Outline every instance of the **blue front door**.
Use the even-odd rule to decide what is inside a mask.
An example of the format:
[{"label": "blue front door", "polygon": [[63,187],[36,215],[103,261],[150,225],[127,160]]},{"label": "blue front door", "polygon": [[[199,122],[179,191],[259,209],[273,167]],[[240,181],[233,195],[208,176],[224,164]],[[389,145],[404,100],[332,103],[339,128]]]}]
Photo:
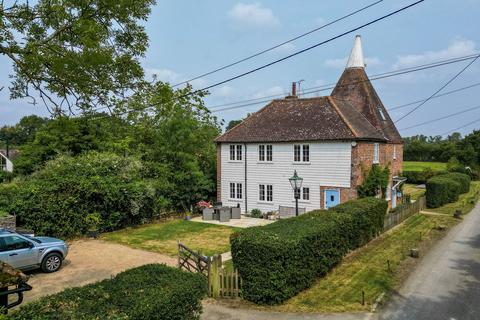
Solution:
[{"label": "blue front door", "polygon": [[325,190],[325,209],[327,209],[335,206],[339,204],[340,202],[340,192],[337,190]]}]

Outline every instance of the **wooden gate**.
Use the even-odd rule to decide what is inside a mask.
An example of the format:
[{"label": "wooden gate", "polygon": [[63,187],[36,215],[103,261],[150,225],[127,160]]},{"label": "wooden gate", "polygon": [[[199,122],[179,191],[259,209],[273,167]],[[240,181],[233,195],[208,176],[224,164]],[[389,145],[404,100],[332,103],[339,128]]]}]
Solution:
[{"label": "wooden gate", "polygon": [[210,297],[210,290],[211,286],[210,281],[211,258],[207,256],[203,256],[199,251],[195,251],[178,242],[178,268],[195,273],[199,273],[203,275],[207,278],[208,282],[208,293]]}]

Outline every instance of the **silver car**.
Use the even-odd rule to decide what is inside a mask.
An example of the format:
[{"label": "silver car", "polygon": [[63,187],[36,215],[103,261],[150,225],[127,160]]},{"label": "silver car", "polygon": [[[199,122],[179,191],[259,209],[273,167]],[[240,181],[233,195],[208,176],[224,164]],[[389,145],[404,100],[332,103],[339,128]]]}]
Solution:
[{"label": "silver car", "polygon": [[4,229],[0,229],[0,260],[18,269],[24,270],[40,268],[47,273],[58,271],[62,265],[62,263],[68,253],[68,247],[66,243],[59,239],[48,237],[34,237],[9,231]]}]

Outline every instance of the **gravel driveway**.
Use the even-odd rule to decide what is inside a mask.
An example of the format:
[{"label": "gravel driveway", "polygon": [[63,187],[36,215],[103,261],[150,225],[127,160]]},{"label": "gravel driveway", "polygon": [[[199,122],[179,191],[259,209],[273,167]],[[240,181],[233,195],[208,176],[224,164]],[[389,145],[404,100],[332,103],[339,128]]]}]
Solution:
[{"label": "gravel driveway", "polygon": [[58,272],[46,274],[39,271],[29,272],[30,278],[28,282],[33,288],[31,292],[26,292],[24,298],[26,302],[61,291],[66,288],[81,286],[104,279],[130,268],[152,263],[163,263],[172,266],[177,266],[177,259],[164,255],[132,248],[100,240],[78,240],[69,243],[69,253],[62,268]]}]

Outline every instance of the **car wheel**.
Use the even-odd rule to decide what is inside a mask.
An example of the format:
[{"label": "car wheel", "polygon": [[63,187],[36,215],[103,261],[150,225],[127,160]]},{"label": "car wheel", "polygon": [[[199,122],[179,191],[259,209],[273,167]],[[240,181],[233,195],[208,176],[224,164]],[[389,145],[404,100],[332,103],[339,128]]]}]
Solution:
[{"label": "car wheel", "polygon": [[43,272],[49,273],[58,271],[60,268],[62,264],[62,258],[61,254],[57,253],[50,253],[45,256],[42,262],[41,269],[42,267]]}]

